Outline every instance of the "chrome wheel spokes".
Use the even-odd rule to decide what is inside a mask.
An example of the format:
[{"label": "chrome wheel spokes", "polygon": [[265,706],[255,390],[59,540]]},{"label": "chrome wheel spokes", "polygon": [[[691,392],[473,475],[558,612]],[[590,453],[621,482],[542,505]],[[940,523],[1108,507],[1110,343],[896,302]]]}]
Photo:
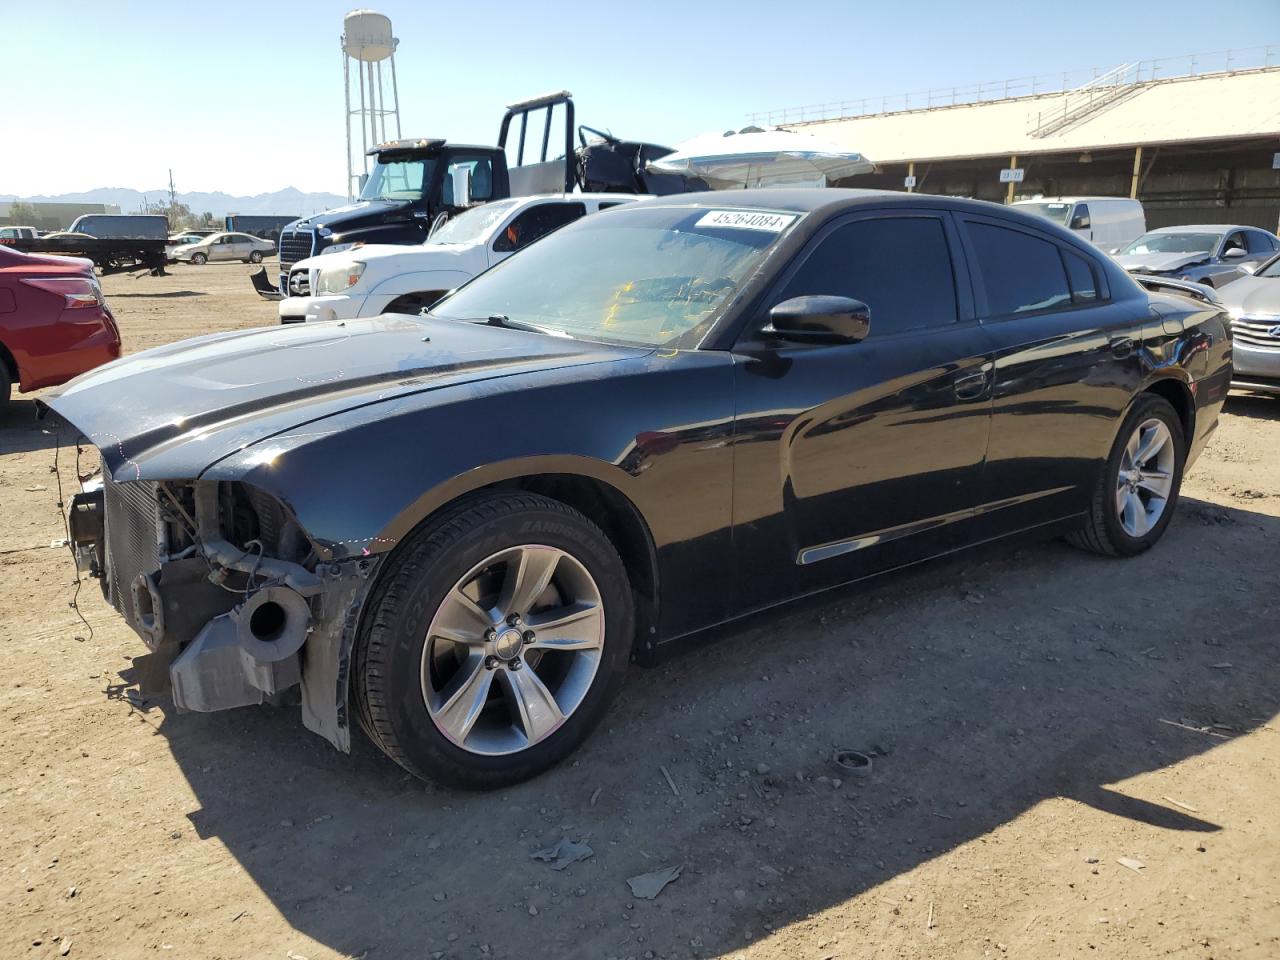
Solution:
[{"label": "chrome wheel spokes", "polygon": [[454,744],[471,752],[488,755],[510,754],[530,747],[554,733],[580,705],[597,673],[605,637],[605,617],[601,593],[589,572],[574,556],[555,547],[528,543],[495,553],[459,579],[441,602],[429,626],[422,653],[421,678],[424,703],[436,727]]},{"label": "chrome wheel spokes", "polygon": [[1122,454],[1117,477],[1115,503],[1118,520],[1126,533],[1135,538],[1144,536],[1158,523],[1164,512],[1173,489],[1173,479],[1176,462],[1176,453],[1172,435],[1164,421],[1152,418],[1141,423],[1129,438]]}]

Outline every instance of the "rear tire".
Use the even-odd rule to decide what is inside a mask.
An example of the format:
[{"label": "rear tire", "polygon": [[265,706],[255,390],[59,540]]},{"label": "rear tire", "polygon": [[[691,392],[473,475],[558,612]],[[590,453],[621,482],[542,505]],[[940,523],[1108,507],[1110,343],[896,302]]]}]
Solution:
[{"label": "rear tire", "polygon": [[1159,395],[1144,393],[1137,398],[1123,420],[1112,449],[1095,485],[1089,516],[1081,529],[1068,535],[1067,540],[1075,546],[1101,555],[1127,557],[1144,552],[1160,539],[1171,520],[1179,495],[1186,454],[1187,442],[1180,419],[1170,403]]},{"label": "rear tire", "polygon": [[3,358],[4,357],[0,357],[0,410],[2,410],[7,406],[11,396],[12,385],[10,376]]},{"label": "rear tire", "polygon": [[354,712],[374,743],[413,775],[467,788],[494,788],[527,779],[558,763],[578,746],[604,714],[620,688],[632,648],[634,617],[627,571],[610,540],[583,514],[557,501],[518,491],[469,498],[403,543],[380,576],[356,642],[352,680]]}]

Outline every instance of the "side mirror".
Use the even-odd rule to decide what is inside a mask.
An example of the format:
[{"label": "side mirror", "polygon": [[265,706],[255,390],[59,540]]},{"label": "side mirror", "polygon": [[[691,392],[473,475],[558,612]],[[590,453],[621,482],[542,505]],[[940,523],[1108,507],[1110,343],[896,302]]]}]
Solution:
[{"label": "side mirror", "polygon": [[1071,220],[1070,229],[1074,230],[1089,229],[1091,226],[1091,220],[1089,216],[1085,215],[1078,215]]},{"label": "side mirror", "polygon": [[770,327],[765,330],[781,340],[808,343],[857,343],[868,335],[870,327],[870,309],[865,303],[851,298],[836,296],[799,296],[779,303],[770,310]]},{"label": "side mirror", "polygon": [[1223,251],[1223,257],[1235,259],[1244,257],[1247,255],[1247,251],[1239,247],[1233,247]]},{"label": "side mirror", "polygon": [[471,183],[470,170],[464,167],[456,167],[452,172],[453,206],[464,208],[471,206]]}]

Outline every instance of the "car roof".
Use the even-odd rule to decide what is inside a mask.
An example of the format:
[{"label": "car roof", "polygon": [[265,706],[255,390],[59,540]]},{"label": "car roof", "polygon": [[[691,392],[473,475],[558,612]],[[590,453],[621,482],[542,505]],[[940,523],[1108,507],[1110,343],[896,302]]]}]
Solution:
[{"label": "car roof", "polygon": [[1231,231],[1246,229],[1255,230],[1260,228],[1244,225],[1218,224],[1194,224],[1188,225],[1161,227],[1147,232],[1152,233],[1175,233],[1214,232],[1223,233]]},{"label": "car roof", "polygon": [[944,209],[986,216],[994,216],[1043,230],[1043,218],[1022,211],[1015,206],[965,198],[890,190],[819,187],[773,187],[738,190],[711,191],[653,197],[645,202],[645,208],[664,207],[680,207],[714,209],[760,208],[775,211],[818,214],[825,218],[840,212],[855,210],[860,207],[873,208],[895,207]]},{"label": "car roof", "polygon": [[1141,202],[1132,198],[1125,197],[1098,195],[1074,195],[1070,196],[1044,196],[1027,198],[1016,200],[1013,205],[1028,203],[1055,202],[1084,202],[1115,201],[1137,204]]}]

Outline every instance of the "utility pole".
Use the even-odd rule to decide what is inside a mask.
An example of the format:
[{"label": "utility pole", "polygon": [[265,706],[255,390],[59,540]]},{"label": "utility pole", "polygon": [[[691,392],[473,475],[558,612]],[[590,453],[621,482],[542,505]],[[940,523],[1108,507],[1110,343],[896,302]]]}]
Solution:
[{"label": "utility pole", "polygon": [[175,203],[176,198],[174,181],[171,167],[169,170],[169,191],[170,209],[172,209]]}]

